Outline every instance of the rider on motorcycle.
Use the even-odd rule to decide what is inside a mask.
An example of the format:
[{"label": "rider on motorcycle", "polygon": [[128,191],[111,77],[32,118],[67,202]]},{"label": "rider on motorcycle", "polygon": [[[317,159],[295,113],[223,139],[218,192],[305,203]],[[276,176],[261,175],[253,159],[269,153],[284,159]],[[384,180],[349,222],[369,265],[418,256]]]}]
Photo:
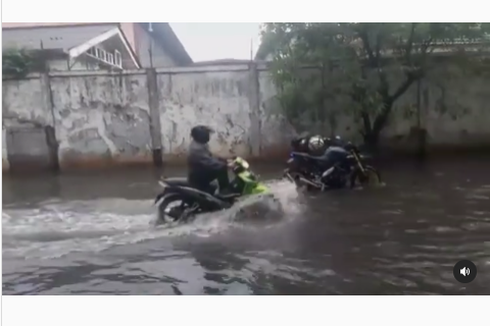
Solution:
[{"label": "rider on motorcycle", "polygon": [[329,169],[338,162],[346,158],[350,154],[346,148],[346,143],[342,140],[340,136],[335,136],[333,139],[329,138],[326,139],[326,149],[322,156],[323,161],[327,170]]},{"label": "rider on motorcycle", "polygon": [[291,146],[294,151],[300,152],[307,153],[314,156],[320,156],[324,155],[327,150],[331,147],[339,147],[344,148],[345,144],[339,135],[332,138],[324,137],[320,135],[310,135],[307,131],[295,137],[291,142]]},{"label": "rider on motorcycle", "polygon": [[291,142],[291,146],[293,151],[305,153],[316,156],[322,154],[324,150],[325,142],[325,138],[320,135],[311,135],[307,131],[295,137]]},{"label": "rider on motorcycle", "polygon": [[347,156],[348,152],[345,147],[346,145],[339,135],[332,138],[327,138],[317,135],[310,137],[307,140],[308,154],[315,156],[320,156],[324,162],[325,166],[329,168]]},{"label": "rider on motorcycle", "polygon": [[187,160],[189,170],[188,177],[189,183],[198,189],[212,193],[215,192],[210,182],[217,180],[218,182],[220,195],[227,193],[230,183],[228,175],[228,162],[224,159],[214,156],[209,149],[209,145],[210,135],[215,132],[211,128],[201,125],[191,128],[191,135],[192,141],[189,148],[189,152]]},{"label": "rider on motorcycle", "polygon": [[345,147],[346,143],[343,141],[341,137],[337,135],[338,136],[336,136],[332,138],[326,138],[326,143],[327,147],[333,147],[331,146],[338,147]]}]

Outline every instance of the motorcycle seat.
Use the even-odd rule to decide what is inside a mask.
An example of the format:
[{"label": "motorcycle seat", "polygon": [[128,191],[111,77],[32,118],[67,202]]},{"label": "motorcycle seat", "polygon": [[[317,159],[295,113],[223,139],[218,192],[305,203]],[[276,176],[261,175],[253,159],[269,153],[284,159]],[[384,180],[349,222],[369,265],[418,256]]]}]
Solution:
[{"label": "motorcycle seat", "polygon": [[208,189],[199,189],[196,187],[190,184],[187,178],[183,177],[174,177],[170,178],[163,178],[165,179],[161,180],[170,186],[183,187],[188,187],[194,189],[195,191],[213,195],[218,198],[225,199],[232,199],[232,198],[240,196],[240,194],[230,193],[232,194],[220,194],[214,195],[215,190],[216,190],[214,186],[211,184]]},{"label": "motorcycle seat", "polygon": [[302,157],[308,159],[320,161],[324,161],[325,159],[325,157],[323,156],[313,156],[309,154],[300,152],[293,152],[292,155],[295,156]]},{"label": "motorcycle seat", "polygon": [[183,177],[173,177],[169,178],[165,178],[161,180],[171,186],[185,186],[189,187],[190,185],[187,178]]}]

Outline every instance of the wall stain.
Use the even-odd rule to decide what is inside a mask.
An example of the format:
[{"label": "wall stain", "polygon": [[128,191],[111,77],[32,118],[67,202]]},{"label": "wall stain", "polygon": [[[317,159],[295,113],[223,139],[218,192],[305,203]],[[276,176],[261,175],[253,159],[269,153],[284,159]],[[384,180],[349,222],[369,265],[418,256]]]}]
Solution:
[{"label": "wall stain", "polygon": [[[157,75],[161,129],[161,135],[165,145],[164,154],[168,157],[185,153],[190,142],[189,131],[194,124],[208,124],[217,130],[216,142],[220,155],[250,155],[249,144],[257,131],[250,126],[260,126],[260,147],[268,153],[287,144],[294,130],[281,114],[276,91],[266,71],[259,72],[260,104],[260,113],[253,111],[249,106],[249,93],[256,90],[256,82],[249,71],[225,71],[187,72],[162,74]],[[110,74],[111,75],[55,77],[50,78],[56,134],[61,158],[67,153],[79,156],[106,157],[108,151],[120,158],[151,157],[147,79],[144,75]],[[485,87],[488,78],[475,80],[450,78],[427,76],[427,85],[434,97],[426,108],[428,115],[438,117],[427,122],[431,131],[431,143],[436,144],[446,142],[449,133],[457,138],[474,139],[477,134],[480,140],[489,135],[487,124],[481,123],[486,114],[490,96]],[[46,126],[52,120],[50,108],[43,108],[39,79],[3,82],[3,124],[7,126],[18,123]],[[415,93],[411,90],[396,102],[400,110],[394,110],[393,123],[384,130],[383,137],[388,138],[398,135],[409,135],[414,111],[408,113],[402,108],[413,107]],[[338,117],[337,130],[345,130],[344,138],[355,138],[359,130],[352,116],[347,115]],[[336,98],[331,101],[339,110],[349,107],[350,103]],[[458,120],[465,115],[471,115],[471,119]]]}]

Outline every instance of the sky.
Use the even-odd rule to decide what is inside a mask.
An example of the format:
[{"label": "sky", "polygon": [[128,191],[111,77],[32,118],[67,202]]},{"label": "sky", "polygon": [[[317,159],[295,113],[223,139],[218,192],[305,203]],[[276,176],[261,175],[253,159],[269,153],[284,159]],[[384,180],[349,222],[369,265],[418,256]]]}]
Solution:
[{"label": "sky", "polygon": [[250,59],[251,42],[253,45],[253,55],[254,57],[260,42],[260,23],[170,23],[173,30],[193,60],[193,62],[221,59]]}]

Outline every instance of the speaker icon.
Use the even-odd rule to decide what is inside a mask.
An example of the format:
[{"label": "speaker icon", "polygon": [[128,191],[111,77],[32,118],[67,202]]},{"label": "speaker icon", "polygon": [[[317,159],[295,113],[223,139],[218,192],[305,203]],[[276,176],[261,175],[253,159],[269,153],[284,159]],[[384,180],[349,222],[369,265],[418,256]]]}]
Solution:
[{"label": "speaker icon", "polygon": [[475,264],[469,260],[461,260],[456,263],[453,268],[453,275],[456,280],[457,281],[461,283],[471,283],[476,277],[478,273],[477,268]]},{"label": "speaker icon", "polygon": [[460,268],[460,274],[464,276],[466,276],[470,275],[471,271],[469,268],[465,267],[464,266],[461,270]]}]

